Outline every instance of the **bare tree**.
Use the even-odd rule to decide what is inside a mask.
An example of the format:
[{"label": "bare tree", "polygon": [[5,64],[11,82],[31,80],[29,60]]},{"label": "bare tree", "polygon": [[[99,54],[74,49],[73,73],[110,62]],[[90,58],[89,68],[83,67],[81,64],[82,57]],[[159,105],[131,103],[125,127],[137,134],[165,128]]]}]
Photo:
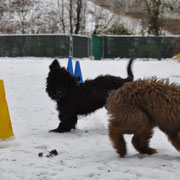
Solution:
[{"label": "bare tree", "polygon": [[87,20],[87,1],[84,1],[83,4],[83,8],[81,14],[81,24],[80,31],[81,33],[85,33],[85,31]]},{"label": "bare tree", "polygon": [[161,28],[163,23],[162,22],[162,17],[164,10],[162,2],[162,0],[152,0],[151,2],[147,0],[142,0],[145,2],[148,15],[148,34],[159,35],[161,34]]},{"label": "bare tree", "polygon": [[1,20],[0,27],[0,32],[6,32],[6,25],[7,23],[4,17],[5,16],[7,15],[5,15],[7,11],[8,13],[8,6],[4,0],[0,0],[0,22]]},{"label": "bare tree", "polygon": [[24,34],[26,33],[26,29],[27,21],[26,19],[28,12],[30,8],[31,5],[32,7],[32,3],[31,0],[11,0],[11,2],[10,6],[17,14],[19,18],[21,33]]},{"label": "bare tree", "polygon": [[73,0],[69,0],[69,22],[70,30],[70,34],[73,34],[73,3],[74,1]]},{"label": "bare tree", "polygon": [[74,33],[77,34],[78,34],[79,31],[81,26],[82,14],[82,7],[83,9],[82,4],[82,0],[76,0],[76,16],[75,25],[75,29]]},{"label": "bare tree", "polygon": [[162,28],[164,24],[164,21],[163,23],[165,13],[166,13],[172,9],[174,5],[174,2],[168,2],[164,0],[140,0],[145,3],[145,5],[147,13],[147,22],[146,20],[148,30],[148,34],[157,35],[157,36],[162,34]]},{"label": "bare tree", "polygon": [[115,16],[115,14],[111,13],[107,13],[106,5],[104,1],[100,1],[100,3],[98,0],[94,0],[94,11],[92,13],[94,20],[94,29],[93,34],[100,34],[106,30],[113,24],[113,20]]},{"label": "bare tree", "polygon": [[61,2],[58,0],[57,1],[58,9],[59,21],[60,25],[62,28],[62,32],[65,33],[66,33],[65,17],[65,4],[64,0],[61,0]]},{"label": "bare tree", "polygon": [[85,28],[86,19],[86,15],[87,11],[86,13],[87,7],[87,1],[81,0],[75,0],[75,8],[76,6],[75,11],[76,9],[75,14],[74,25],[75,27],[74,32],[75,34],[79,34],[80,30],[84,30],[82,29]]},{"label": "bare tree", "polygon": [[78,34],[84,30],[86,21],[85,18],[86,17],[87,1],[85,0],[66,0],[68,1],[62,0],[57,0],[59,20],[60,28],[64,33],[77,34]]},{"label": "bare tree", "polygon": [[0,0],[0,19],[1,19],[4,13],[7,9],[7,6],[5,2],[3,1],[5,0]]}]

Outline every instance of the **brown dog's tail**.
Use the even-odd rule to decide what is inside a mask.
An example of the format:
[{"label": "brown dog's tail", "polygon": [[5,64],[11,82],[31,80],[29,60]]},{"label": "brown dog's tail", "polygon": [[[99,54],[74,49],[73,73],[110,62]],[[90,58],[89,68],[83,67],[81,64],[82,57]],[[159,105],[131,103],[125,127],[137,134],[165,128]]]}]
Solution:
[{"label": "brown dog's tail", "polygon": [[128,80],[126,81],[133,81],[134,77],[133,73],[132,72],[132,64],[134,60],[134,58],[131,58],[130,60],[127,68],[128,76],[126,79]]}]

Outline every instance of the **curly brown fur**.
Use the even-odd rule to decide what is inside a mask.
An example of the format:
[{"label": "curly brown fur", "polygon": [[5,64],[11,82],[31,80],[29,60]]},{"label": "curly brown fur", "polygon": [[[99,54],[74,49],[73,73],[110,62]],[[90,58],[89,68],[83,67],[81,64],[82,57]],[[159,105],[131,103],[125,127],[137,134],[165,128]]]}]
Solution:
[{"label": "curly brown fur", "polygon": [[131,65],[134,59],[130,59],[127,69],[128,73],[128,77],[124,79],[120,77],[112,76],[111,75],[99,76],[92,80],[87,80],[83,83],[78,83],[77,78],[71,75],[65,68],[61,67],[57,60],[54,60],[50,66],[50,71],[47,78],[47,82],[46,91],[51,99],[57,103],[57,109],[59,113],[60,124],[59,124],[58,128],[51,130],[51,132],[67,132],[75,128],[78,119],[76,115],[87,115],[104,106],[107,97],[110,90],[117,89],[126,83],[133,80],[133,75],[131,69]]},{"label": "curly brown fur", "polygon": [[180,86],[174,83],[170,84],[167,80],[159,80],[156,78],[152,78],[150,79],[139,80],[125,84],[125,85],[117,90],[112,91],[107,99],[106,107],[110,115],[109,124],[109,135],[111,140],[114,147],[122,158],[126,154],[126,150],[125,141],[123,137],[124,134],[134,134],[132,139],[132,143],[138,152],[144,154],[152,154],[157,152],[156,150],[149,147],[149,141],[152,136],[153,132],[153,128],[156,126],[160,128],[168,137],[174,147],[180,152]]}]

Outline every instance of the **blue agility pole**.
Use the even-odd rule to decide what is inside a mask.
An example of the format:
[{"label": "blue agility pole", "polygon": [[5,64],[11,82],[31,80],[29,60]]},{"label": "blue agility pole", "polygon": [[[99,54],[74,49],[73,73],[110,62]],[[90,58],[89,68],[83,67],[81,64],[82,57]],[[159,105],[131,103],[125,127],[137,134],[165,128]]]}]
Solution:
[{"label": "blue agility pole", "polygon": [[77,78],[78,76],[79,81],[77,82],[82,83],[83,81],[81,70],[79,61],[76,61],[75,68],[75,74],[74,74]]},{"label": "blue agility pole", "polygon": [[69,55],[68,62],[67,69],[73,76],[73,73],[74,75],[73,70],[72,57],[70,56]]}]

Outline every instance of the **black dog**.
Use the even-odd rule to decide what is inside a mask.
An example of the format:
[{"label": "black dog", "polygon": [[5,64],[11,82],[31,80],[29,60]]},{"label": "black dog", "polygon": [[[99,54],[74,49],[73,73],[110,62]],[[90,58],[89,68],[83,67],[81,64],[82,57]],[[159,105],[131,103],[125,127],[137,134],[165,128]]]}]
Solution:
[{"label": "black dog", "polygon": [[131,66],[133,59],[131,59],[128,65],[127,69],[128,73],[128,77],[125,79],[119,77],[111,76],[112,75],[99,76],[92,80],[87,80],[83,83],[78,83],[78,78],[70,74],[65,68],[61,67],[56,59],[55,59],[49,67],[50,71],[47,78],[47,82],[46,91],[51,99],[55,100],[57,104],[57,110],[59,111],[59,115],[60,123],[57,129],[52,130],[49,132],[57,132],[61,133],[64,132],[68,132],[72,129],[75,129],[77,122],[77,115],[86,115],[93,112],[98,109],[104,107],[109,91],[117,89],[122,86],[125,82],[133,81],[133,75],[131,70]]}]

